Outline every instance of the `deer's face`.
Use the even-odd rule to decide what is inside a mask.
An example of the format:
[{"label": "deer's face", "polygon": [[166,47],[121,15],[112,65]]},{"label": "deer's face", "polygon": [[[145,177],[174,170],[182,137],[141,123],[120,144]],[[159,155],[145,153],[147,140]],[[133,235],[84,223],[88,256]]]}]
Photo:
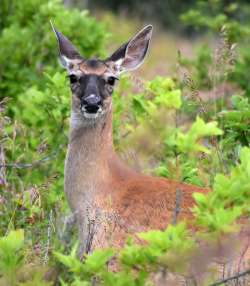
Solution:
[{"label": "deer's face", "polygon": [[107,114],[112,110],[112,94],[114,86],[119,77],[122,72],[136,69],[143,61],[147,52],[152,32],[152,26],[148,25],[133,37],[133,38],[123,45],[107,59],[103,60],[93,58],[91,59],[86,59],[79,54],[79,53],[69,40],[52,26],[57,37],[59,46],[61,64],[67,69],[69,81],[72,93],[72,116],[73,120],[77,121],[77,125],[90,125],[104,119]]},{"label": "deer's face", "polygon": [[115,83],[118,79],[116,74],[108,64],[100,60],[96,59],[92,59],[88,60],[76,60],[74,64],[70,70],[68,75],[71,89],[72,93],[72,111],[82,117],[83,120],[92,122],[99,119],[103,118],[111,109],[112,97],[111,97]]}]

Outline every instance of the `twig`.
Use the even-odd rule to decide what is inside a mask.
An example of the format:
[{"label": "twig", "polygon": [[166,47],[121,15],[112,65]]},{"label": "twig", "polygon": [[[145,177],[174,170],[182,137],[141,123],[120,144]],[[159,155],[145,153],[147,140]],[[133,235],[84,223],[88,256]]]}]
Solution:
[{"label": "twig", "polygon": [[101,215],[99,209],[95,210],[95,217],[93,218],[91,218],[91,216],[89,212],[89,208],[87,208],[87,213],[88,225],[88,234],[86,244],[86,253],[89,253],[91,250],[93,242],[94,237],[97,232],[99,221],[98,221]]},{"label": "twig", "polygon": [[[6,174],[6,170],[4,168],[0,168],[0,185],[6,185],[7,183]],[[0,145],[0,163],[5,164],[5,156],[3,146]]]},{"label": "twig", "polygon": [[174,211],[172,224],[175,225],[176,225],[178,216],[181,210],[181,203],[182,191],[180,189],[176,189],[176,200],[175,207]]},{"label": "twig", "polygon": [[200,104],[200,113],[204,114],[205,116],[207,113],[207,111],[204,103],[201,97],[194,81],[188,74],[184,73],[184,78],[183,82],[190,88],[191,92],[191,96],[194,100]]},{"label": "twig", "polygon": [[59,149],[56,150],[49,155],[42,158],[33,162],[29,163],[12,163],[0,164],[0,168],[10,168],[23,169],[35,167],[45,162],[47,162],[51,160],[56,157],[59,152],[59,150],[64,146],[59,146]]},{"label": "twig", "polygon": [[245,271],[237,274],[237,275],[232,276],[227,278],[223,280],[218,281],[212,284],[209,285],[212,286],[216,286],[221,285],[228,282],[239,278],[247,275],[250,274],[250,269],[249,269]]},{"label": "twig", "polygon": [[51,209],[49,216],[49,219],[47,233],[47,241],[45,251],[44,260],[44,264],[45,266],[48,262],[49,251],[51,238],[51,228],[53,225],[53,213]]},{"label": "twig", "polygon": [[240,272],[240,267],[242,264],[244,257],[248,250],[250,246],[250,236],[248,235],[247,239],[247,243],[245,247],[240,256],[238,267],[238,272]]}]

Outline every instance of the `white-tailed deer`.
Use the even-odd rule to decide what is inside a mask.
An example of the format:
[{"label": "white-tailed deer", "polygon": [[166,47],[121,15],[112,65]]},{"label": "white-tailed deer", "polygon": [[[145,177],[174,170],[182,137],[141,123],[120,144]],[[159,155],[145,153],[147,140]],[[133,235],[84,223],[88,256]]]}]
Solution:
[{"label": "white-tailed deer", "polygon": [[[104,60],[94,58],[90,59],[83,58],[67,38],[54,28],[58,42],[61,62],[68,72],[72,94],[71,124],[68,149],[65,167],[65,190],[70,207],[77,217],[79,232],[79,238],[82,252],[87,252],[96,247],[119,246],[123,243],[128,234],[150,229],[163,228],[172,221],[176,211],[180,211],[179,217],[189,218],[191,214],[189,208],[193,205],[192,192],[207,192],[197,187],[180,183],[163,178],[148,176],[135,172],[120,160],[113,147],[112,134],[112,92],[115,84],[122,72],[134,70],[142,64],[148,50],[153,27],[149,25],[144,28],[108,58]],[[176,200],[181,205],[176,207]],[[178,199],[176,194],[180,194],[180,199]]]}]

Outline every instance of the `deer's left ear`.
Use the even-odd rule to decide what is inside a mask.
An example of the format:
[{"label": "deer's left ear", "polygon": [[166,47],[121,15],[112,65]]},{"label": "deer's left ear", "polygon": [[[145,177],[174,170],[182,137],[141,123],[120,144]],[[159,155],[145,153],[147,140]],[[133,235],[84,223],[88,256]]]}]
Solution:
[{"label": "deer's left ear", "polygon": [[122,73],[121,72],[133,70],[139,67],[143,62],[148,50],[150,41],[152,34],[152,25],[149,25],[145,27],[140,31],[130,40],[128,42],[124,44],[117,50],[107,59],[107,61],[111,61],[115,64],[118,73]]},{"label": "deer's left ear", "polygon": [[74,60],[78,59],[82,60],[83,59],[80,54],[71,42],[60,32],[53,26],[52,22],[51,21],[51,25],[54,32],[56,36],[58,42],[60,59],[61,63],[65,68],[70,69],[71,63],[75,61]]}]

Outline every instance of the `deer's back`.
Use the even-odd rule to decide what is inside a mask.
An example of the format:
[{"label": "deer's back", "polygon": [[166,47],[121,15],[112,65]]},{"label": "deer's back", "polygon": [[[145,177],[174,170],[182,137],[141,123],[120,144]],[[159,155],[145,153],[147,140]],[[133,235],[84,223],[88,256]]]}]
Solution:
[{"label": "deer's back", "polygon": [[192,195],[195,192],[207,193],[207,190],[190,185],[178,183],[174,181],[163,178],[150,176],[142,176],[133,177],[121,186],[122,189],[120,194],[114,203],[114,206],[117,212],[126,221],[128,225],[137,224],[139,228],[153,229],[158,228],[165,228],[167,224],[171,223],[176,217],[179,219],[186,218],[190,218],[191,216],[190,208],[193,206],[194,202]]},{"label": "deer's back", "polygon": [[175,181],[160,177],[148,176],[136,173],[127,169],[122,173],[122,163],[116,161],[116,165],[113,171],[113,178],[109,188],[110,194],[104,193],[100,201],[105,202],[109,202],[104,208],[109,204],[108,210],[114,213],[113,223],[109,225],[111,229],[109,230],[113,238],[111,244],[119,246],[123,244],[128,235],[152,229],[165,229],[167,225],[177,220],[185,219],[188,221],[192,218],[192,214],[190,210],[194,203],[192,195],[195,192],[207,193],[206,189],[201,188],[191,185],[175,182]]}]

